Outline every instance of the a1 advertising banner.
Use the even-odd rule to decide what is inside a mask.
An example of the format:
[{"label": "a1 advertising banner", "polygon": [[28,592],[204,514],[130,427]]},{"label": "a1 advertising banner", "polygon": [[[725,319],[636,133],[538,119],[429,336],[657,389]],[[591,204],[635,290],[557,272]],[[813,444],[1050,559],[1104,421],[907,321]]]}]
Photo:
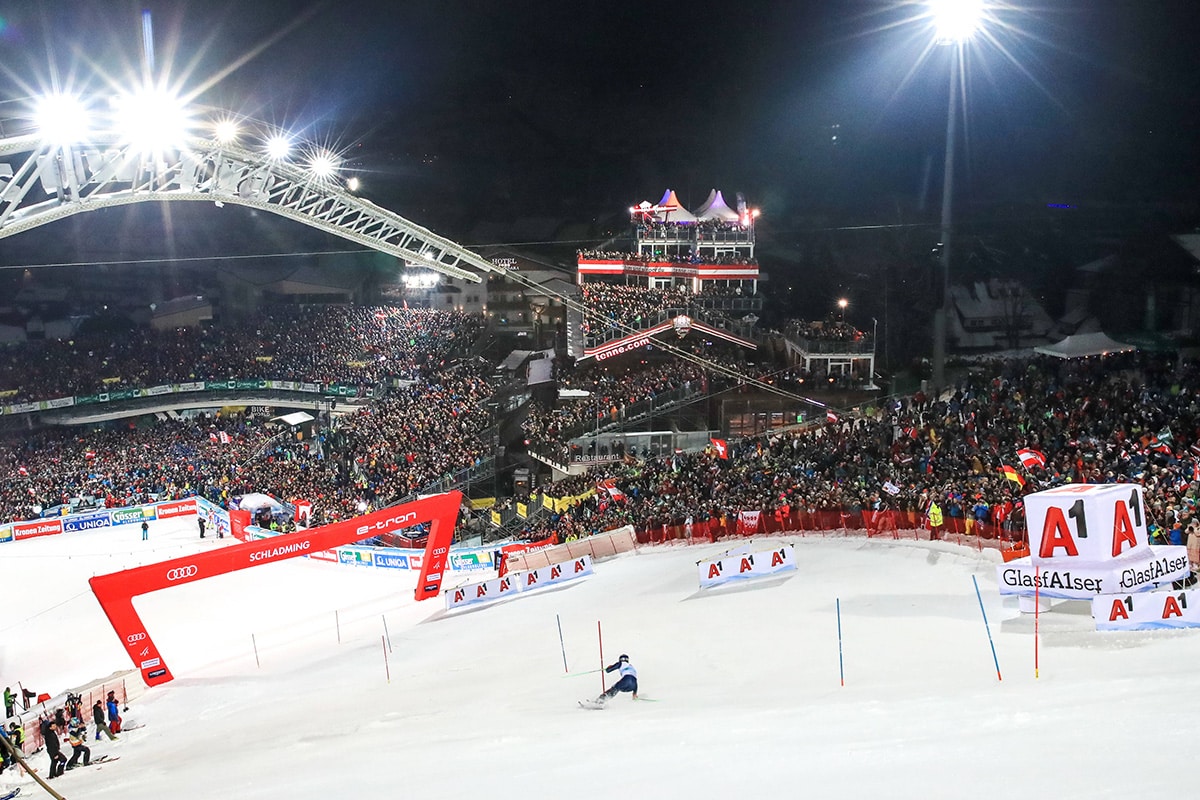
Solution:
[{"label": "a1 advertising banner", "polygon": [[1148,592],[1136,594],[1098,595],[1092,599],[1092,614],[1098,630],[1137,630],[1200,627],[1200,594],[1193,590],[1183,590],[1170,592]]},{"label": "a1 advertising banner", "polygon": [[49,519],[23,523],[16,523],[12,526],[14,537],[18,540],[42,536],[58,534],[62,532],[62,519]]},{"label": "a1 advertising banner", "polygon": [[63,519],[63,532],[72,532],[93,530],[112,526],[112,520],[108,511],[71,516]]},{"label": "a1 advertising banner", "polygon": [[534,570],[515,572],[500,578],[464,585],[444,592],[447,609],[496,601],[518,593],[527,592],[594,574],[591,557],[584,555],[572,560],[541,567]]},{"label": "a1 advertising banner", "polygon": [[150,521],[156,519],[156,510],[152,507],[132,507],[134,508],[113,509],[109,513],[113,525],[122,525]]},{"label": "a1 advertising banner", "polygon": [[793,546],[783,545],[775,550],[752,552],[732,552],[728,552],[718,559],[697,561],[700,588],[707,588],[734,581],[763,577],[797,569]]},{"label": "a1 advertising banner", "polygon": [[518,594],[521,590],[520,574],[513,574],[504,577],[478,583],[468,584],[445,592],[446,608],[451,609],[465,606],[491,602]]}]

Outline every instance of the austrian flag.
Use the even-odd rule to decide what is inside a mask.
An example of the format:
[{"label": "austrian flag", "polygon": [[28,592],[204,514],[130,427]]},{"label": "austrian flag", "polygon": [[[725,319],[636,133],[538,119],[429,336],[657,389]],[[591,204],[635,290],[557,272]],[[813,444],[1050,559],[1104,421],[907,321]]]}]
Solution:
[{"label": "austrian flag", "polygon": [[1017,450],[1017,454],[1023,466],[1028,470],[1035,468],[1044,468],[1046,463],[1045,457],[1043,453],[1035,449],[1027,448]]},{"label": "austrian flag", "polygon": [[827,410],[826,420],[828,424],[835,424],[839,421],[839,417],[835,412],[831,410]]},{"label": "austrian flag", "polygon": [[598,488],[602,489],[608,493],[612,500],[620,502],[624,502],[626,497],[623,492],[619,489],[614,479],[609,479],[602,481],[597,484]]}]

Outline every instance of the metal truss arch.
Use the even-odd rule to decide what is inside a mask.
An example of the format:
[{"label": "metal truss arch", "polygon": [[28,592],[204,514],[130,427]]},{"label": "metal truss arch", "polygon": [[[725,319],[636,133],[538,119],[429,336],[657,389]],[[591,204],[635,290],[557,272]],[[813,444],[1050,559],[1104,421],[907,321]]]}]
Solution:
[{"label": "metal truss arch", "polygon": [[332,179],[320,177],[291,162],[269,158],[238,146],[193,137],[176,149],[147,156],[113,136],[100,135],[81,145],[53,145],[34,135],[0,139],[0,239],[79,213],[140,202],[199,201],[234,204],[276,214],[445,275],[476,283],[483,281],[481,273],[505,271],[448,239],[349,192]]}]

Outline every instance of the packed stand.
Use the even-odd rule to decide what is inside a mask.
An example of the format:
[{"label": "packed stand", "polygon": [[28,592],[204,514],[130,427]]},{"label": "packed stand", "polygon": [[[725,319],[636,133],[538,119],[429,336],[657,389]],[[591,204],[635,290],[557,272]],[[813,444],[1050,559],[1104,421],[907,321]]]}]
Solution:
[{"label": "packed stand", "polygon": [[434,366],[456,337],[475,338],[482,324],[481,319],[458,312],[382,307],[321,306],[266,310],[251,319],[214,327],[197,327],[160,331],[144,328],[115,334],[111,332],[82,333],[69,340],[30,341],[0,349],[0,389],[7,402],[24,402],[184,382],[260,379],[371,386],[387,377],[410,377],[419,369]]},{"label": "packed stand", "polygon": [[[0,468],[11,477],[0,489],[0,517],[5,521],[32,519],[45,510],[82,498],[85,505],[125,506],[198,495],[225,506],[231,496],[260,491],[282,498],[302,497],[315,503],[317,522],[351,516],[367,507],[400,498],[454,472],[476,465],[490,450],[479,435],[491,423],[485,405],[492,392],[479,361],[447,366],[448,342],[472,334],[475,326],[453,313],[427,312],[388,317],[392,342],[374,339],[375,353],[387,366],[388,376],[403,376],[405,388],[392,389],[388,396],[354,413],[336,418],[336,426],[304,441],[281,435],[265,418],[243,413],[160,420],[153,423],[113,423],[95,430],[49,428],[0,445]],[[366,329],[373,340],[377,321],[372,311]]]},{"label": "packed stand", "polygon": [[[733,445],[727,461],[711,450],[632,464],[600,467],[573,481],[592,486],[611,478],[623,499],[598,494],[570,514],[573,525],[596,529],[628,522],[645,531],[719,519],[724,531],[742,510],[757,510],[803,528],[803,515],[849,515],[894,510],[921,517],[935,501],[945,513],[947,529],[1019,538],[1024,529],[1022,497],[1026,493],[1065,483],[1140,483],[1146,492],[1148,516],[1160,541],[1182,543],[1183,533],[1194,523],[1200,459],[1200,374],[1195,365],[1176,373],[1173,360],[1136,354],[1068,362],[1046,359],[999,362],[961,382],[947,400],[934,400],[919,393],[868,415],[840,418],[813,432],[778,434]],[[1032,450],[1045,455],[1045,466],[1022,467],[1017,450]],[[1003,466],[1016,467],[1024,487],[1000,471]],[[556,483],[555,495],[567,495],[580,487]]]}]

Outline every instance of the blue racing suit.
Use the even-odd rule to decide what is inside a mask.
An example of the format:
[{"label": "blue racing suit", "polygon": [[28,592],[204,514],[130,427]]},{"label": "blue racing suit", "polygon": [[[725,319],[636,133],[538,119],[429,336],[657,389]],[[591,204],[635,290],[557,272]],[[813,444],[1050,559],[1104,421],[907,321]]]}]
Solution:
[{"label": "blue racing suit", "polygon": [[638,690],[637,671],[626,659],[605,668],[605,672],[610,673],[618,670],[621,678],[601,696],[605,698],[611,698],[622,692],[632,692],[635,696]]}]

